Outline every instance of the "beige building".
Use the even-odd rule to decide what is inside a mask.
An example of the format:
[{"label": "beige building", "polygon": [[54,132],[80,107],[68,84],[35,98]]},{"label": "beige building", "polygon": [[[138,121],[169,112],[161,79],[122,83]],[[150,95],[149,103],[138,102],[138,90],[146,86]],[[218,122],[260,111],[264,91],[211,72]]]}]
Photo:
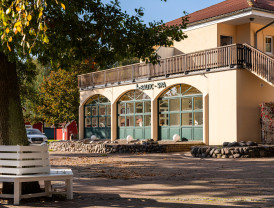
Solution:
[{"label": "beige building", "polygon": [[[184,31],[189,37],[181,42],[174,42],[174,47],[170,48],[159,47],[156,52],[162,57],[159,65],[154,65],[141,63],[82,75],[79,76],[80,99],[79,118],[79,131],[81,140],[95,135],[99,138],[124,139],[129,135],[136,139],[172,140],[173,136],[177,134],[181,137],[182,141],[202,141],[209,145],[221,144],[225,141],[236,141],[249,140],[260,142],[260,118],[259,103],[274,101],[274,13],[274,2],[270,0],[228,0],[193,13],[189,15],[189,27]],[[166,23],[170,25],[179,23],[180,19]]]}]

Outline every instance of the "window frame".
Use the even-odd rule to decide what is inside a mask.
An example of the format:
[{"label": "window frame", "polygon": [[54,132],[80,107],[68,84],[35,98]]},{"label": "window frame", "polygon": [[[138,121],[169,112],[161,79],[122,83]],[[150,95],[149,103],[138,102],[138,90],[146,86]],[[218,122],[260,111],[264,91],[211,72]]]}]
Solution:
[{"label": "window frame", "polygon": [[[265,47],[265,53],[268,54],[273,55],[273,36],[268,36],[270,35],[266,36],[265,37],[264,41]],[[271,52],[267,52],[266,50],[267,46],[268,43],[266,41],[269,37],[271,40],[270,49],[271,47]]]}]

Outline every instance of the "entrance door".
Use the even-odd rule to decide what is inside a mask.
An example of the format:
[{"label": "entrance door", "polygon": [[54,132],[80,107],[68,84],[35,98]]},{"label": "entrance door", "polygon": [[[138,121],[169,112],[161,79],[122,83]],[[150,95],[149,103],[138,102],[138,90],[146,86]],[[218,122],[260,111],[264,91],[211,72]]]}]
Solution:
[{"label": "entrance door", "polygon": [[85,119],[85,128],[84,130],[85,134],[85,138],[89,138],[93,135],[100,139],[110,139],[111,137],[111,105],[109,100],[103,96],[99,95],[95,95],[89,100],[85,106],[85,113],[84,111]]},{"label": "entrance door", "polygon": [[159,136],[161,140],[173,140],[173,135],[177,134],[181,136],[181,140],[195,140],[199,141],[203,140],[203,100],[201,92],[195,88],[191,86],[182,84],[183,85],[177,85],[166,90],[158,100],[159,112]]},{"label": "entrance door", "polygon": [[132,90],[123,95],[118,102],[118,139],[126,139],[129,134],[135,139],[151,139],[151,102],[150,97],[146,95],[146,94],[139,90]]}]

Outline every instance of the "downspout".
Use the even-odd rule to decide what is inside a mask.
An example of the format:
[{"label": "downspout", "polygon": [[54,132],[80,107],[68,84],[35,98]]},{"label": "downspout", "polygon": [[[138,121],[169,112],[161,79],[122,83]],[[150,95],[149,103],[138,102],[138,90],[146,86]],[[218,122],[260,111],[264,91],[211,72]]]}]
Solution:
[{"label": "downspout", "polygon": [[268,27],[274,23],[274,21],[272,21],[272,22],[263,27],[255,32],[255,47],[257,50],[257,34],[261,31]]}]

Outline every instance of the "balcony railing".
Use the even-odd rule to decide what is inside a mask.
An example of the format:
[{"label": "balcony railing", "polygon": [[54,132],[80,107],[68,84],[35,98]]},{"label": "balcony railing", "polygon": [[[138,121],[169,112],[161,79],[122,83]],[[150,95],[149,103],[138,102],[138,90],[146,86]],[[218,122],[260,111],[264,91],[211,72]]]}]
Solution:
[{"label": "balcony railing", "polygon": [[248,45],[234,44],[226,46],[192,53],[175,56],[163,59],[160,60],[159,64],[154,65],[150,64],[140,63],[91,73],[78,76],[78,85],[80,89],[91,88],[98,86],[102,86],[117,84],[121,84],[125,82],[137,82],[146,79],[151,79],[164,76],[168,76],[178,74],[178,75],[182,74],[186,75],[193,72],[203,72],[213,69],[217,70],[225,67],[240,66],[245,67],[270,82],[273,82],[273,72],[274,68],[273,66],[274,62],[272,58],[268,56],[256,49]]}]

